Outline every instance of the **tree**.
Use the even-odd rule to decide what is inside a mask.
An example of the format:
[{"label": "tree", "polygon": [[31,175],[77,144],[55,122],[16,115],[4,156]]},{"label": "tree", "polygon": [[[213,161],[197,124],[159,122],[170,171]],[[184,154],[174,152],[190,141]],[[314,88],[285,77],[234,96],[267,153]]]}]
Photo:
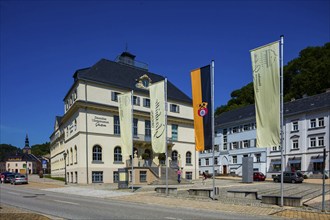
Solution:
[{"label": "tree", "polygon": [[0,144],[0,161],[4,161],[8,156],[22,153],[22,149],[19,148],[15,146],[13,146],[9,144]]},{"label": "tree", "polygon": [[50,143],[48,142],[42,144],[38,144],[31,146],[31,153],[35,155],[42,156],[47,155],[45,154],[50,154]]},{"label": "tree", "polygon": [[[308,47],[299,52],[299,57],[289,62],[284,68],[284,77],[283,81],[284,87],[284,101],[286,102],[292,99],[297,99],[301,98],[305,95],[310,95],[308,96],[319,94],[325,92],[330,86],[330,43],[326,43],[323,47]],[[231,94],[231,98],[226,104],[216,108],[215,115],[238,108],[246,106],[250,104],[254,104],[254,93],[253,84],[252,82],[238,90],[234,90]]]}]

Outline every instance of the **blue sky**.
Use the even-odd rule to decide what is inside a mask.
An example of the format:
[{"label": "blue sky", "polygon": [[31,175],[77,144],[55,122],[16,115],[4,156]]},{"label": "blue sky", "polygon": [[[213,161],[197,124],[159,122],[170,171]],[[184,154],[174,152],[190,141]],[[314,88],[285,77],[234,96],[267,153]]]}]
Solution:
[{"label": "blue sky", "polygon": [[63,98],[73,82],[73,73],[78,69],[91,66],[102,58],[113,60],[128,47],[128,51],[136,55],[136,59],[149,64],[149,71],[165,76],[188,95],[191,97],[190,71],[208,64],[215,59],[215,106],[226,104],[233,90],[239,89],[252,81],[252,71],[249,50],[279,39],[280,35],[284,34],[284,63],[298,57],[299,51],[309,46],[321,46],[330,41],[330,1],[307,0],[297,1],[292,0],[266,1],[107,1],[11,1],[0,0],[0,43],[1,101],[0,142],[24,147],[25,134],[29,135],[31,145],[48,141],[52,132],[56,115],[63,115],[64,111]]}]

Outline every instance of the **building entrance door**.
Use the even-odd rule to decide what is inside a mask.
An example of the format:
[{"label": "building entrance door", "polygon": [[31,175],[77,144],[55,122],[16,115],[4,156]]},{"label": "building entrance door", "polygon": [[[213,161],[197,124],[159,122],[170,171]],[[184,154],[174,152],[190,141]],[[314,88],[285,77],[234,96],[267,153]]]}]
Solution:
[{"label": "building entrance door", "polygon": [[226,175],[227,173],[227,165],[223,165],[223,174]]}]

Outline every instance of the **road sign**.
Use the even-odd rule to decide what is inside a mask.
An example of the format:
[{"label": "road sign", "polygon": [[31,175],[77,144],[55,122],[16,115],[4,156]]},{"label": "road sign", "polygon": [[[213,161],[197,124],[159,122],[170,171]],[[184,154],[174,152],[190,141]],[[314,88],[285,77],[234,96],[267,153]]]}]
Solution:
[{"label": "road sign", "polygon": [[47,168],[47,161],[46,160],[42,160],[42,168],[45,169]]}]

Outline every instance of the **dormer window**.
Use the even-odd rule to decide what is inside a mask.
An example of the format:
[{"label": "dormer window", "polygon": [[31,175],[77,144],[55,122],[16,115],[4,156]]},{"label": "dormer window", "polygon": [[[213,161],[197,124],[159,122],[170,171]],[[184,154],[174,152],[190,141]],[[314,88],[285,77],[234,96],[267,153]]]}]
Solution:
[{"label": "dormer window", "polygon": [[143,79],[142,82],[143,86],[147,88],[148,86],[149,88],[149,80],[145,79]]},{"label": "dormer window", "polygon": [[151,79],[147,76],[149,75],[144,74],[144,75],[140,77],[140,78],[135,81],[137,81],[136,86],[137,88],[148,89],[151,84]]}]

